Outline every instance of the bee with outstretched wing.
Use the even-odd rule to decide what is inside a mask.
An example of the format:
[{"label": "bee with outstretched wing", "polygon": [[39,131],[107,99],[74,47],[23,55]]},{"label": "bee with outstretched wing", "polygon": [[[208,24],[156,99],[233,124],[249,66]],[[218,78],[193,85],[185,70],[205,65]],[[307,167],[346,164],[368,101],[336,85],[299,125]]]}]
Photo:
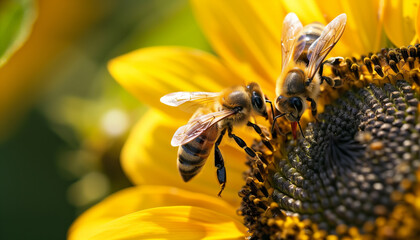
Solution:
[{"label": "bee with outstretched wing", "polygon": [[276,83],[276,93],[277,97],[274,104],[276,108],[280,113],[274,119],[284,116],[291,122],[293,135],[296,139],[296,125],[298,125],[302,134],[303,132],[299,122],[302,115],[308,107],[308,102],[310,102],[313,116],[316,117],[317,112],[316,101],[319,95],[323,66],[323,62],[325,58],[335,45],[343,34],[346,24],[347,19],[346,14],[341,14],[331,21],[325,28],[319,23],[313,23],[303,27],[295,13],[289,13],[285,18],[283,23],[282,42],[282,71]]},{"label": "bee with outstretched wing", "polygon": [[246,144],[241,138],[232,133],[234,127],[245,124],[254,128],[255,131],[260,134],[265,145],[271,150],[274,148],[263,134],[259,126],[249,121],[251,117],[257,115],[267,118],[266,100],[258,83],[251,83],[246,86],[236,86],[224,90],[219,93],[199,92],[179,92],[167,94],[161,98],[161,102],[170,106],[196,105],[201,106],[196,111],[187,124],[179,128],[175,133],[170,143],[174,146],[179,146],[177,162],[179,171],[184,181],[187,182],[199,173],[210,153],[211,148],[215,146],[215,165],[217,169],[217,176],[218,180],[221,185],[220,195],[224,188],[226,183],[226,171],[222,155],[219,146],[226,131],[229,137],[233,138],[238,145],[251,157],[257,157],[256,153],[250,148]]}]

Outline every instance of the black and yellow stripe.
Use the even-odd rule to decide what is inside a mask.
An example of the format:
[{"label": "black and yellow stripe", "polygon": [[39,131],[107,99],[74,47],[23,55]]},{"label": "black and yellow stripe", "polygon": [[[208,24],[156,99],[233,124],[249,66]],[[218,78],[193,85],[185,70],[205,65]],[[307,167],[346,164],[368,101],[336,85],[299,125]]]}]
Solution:
[{"label": "black and yellow stripe", "polygon": [[192,140],[192,141],[180,146],[178,152],[178,156],[177,161],[178,165],[178,169],[182,178],[186,182],[193,178],[193,177],[197,175],[204,165],[216,140],[218,136],[218,130],[217,125],[215,125],[208,129],[199,136]]},{"label": "black and yellow stripe", "polygon": [[315,40],[319,38],[325,26],[322,24],[318,22],[314,22],[314,23],[309,24],[304,27],[298,39],[296,44],[296,48],[298,48],[303,44],[305,44],[304,50],[297,60],[297,61],[301,61],[306,63],[307,66],[309,63],[308,54],[308,50],[309,48]]}]

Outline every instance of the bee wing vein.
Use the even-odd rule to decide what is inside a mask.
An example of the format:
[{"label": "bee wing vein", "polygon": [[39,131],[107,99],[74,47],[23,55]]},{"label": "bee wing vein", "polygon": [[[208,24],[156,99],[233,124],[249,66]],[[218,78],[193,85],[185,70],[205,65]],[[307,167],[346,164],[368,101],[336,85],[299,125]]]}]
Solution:
[{"label": "bee wing vein", "polygon": [[347,19],[346,14],[341,14],[329,23],[324,29],[320,37],[315,41],[312,44],[308,50],[310,57],[309,55],[308,76],[309,78],[313,78],[316,73],[322,62],[338,41],[341,37],[344,31]]},{"label": "bee wing vein", "polygon": [[161,97],[160,101],[168,106],[179,107],[184,111],[189,112],[194,112],[197,108],[205,106],[209,106],[213,105],[220,93],[210,92],[175,92],[167,94]]},{"label": "bee wing vein", "polygon": [[218,122],[234,114],[235,112],[231,110],[221,110],[223,111],[214,112],[207,114],[199,116],[191,120],[185,125],[180,127],[175,133],[172,139],[171,144],[173,146],[179,146],[187,143],[191,141]]},{"label": "bee wing vein", "polygon": [[300,48],[297,50],[294,49],[298,37],[303,28],[302,24],[298,18],[295,13],[289,13],[285,18],[283,22],[283,26],[281,42],[282,50],[282,69],[284,70],[288,63],[290,62],[292,55],[296,55],[301,53],[303,49],[303,47],[300,51]]}]

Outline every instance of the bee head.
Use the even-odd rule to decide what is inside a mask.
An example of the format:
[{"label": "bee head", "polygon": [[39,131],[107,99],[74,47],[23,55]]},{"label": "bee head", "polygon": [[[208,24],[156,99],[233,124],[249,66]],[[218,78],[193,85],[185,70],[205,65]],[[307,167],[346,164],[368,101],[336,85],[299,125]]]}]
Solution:
[{"label": "bee head", "polygon": [[221,95],[220,96],[219,107],[216,108],[219,110],[231,110],[235,111],[236,115],[235,113],[236,118],[245,118],[250,114],[251,110],[251,103],[249,99],[248,95],[243,86],[233,86],[233,87],[223,90]]},{"label": "bee head", "polygon": [[268,117],[267,115],[267,111],[265,102],[265,98],[260,87],[257,83],[253,82],[248,85],[247,86],[247,91],[251,99],[251,102],[253,110],[258,114],[266,118]]},{"label": "bee head", "polygon": [[299,121],[300,118],[305,108],[304,104],[305,104],[301,97],[297,96],[290,97],[286,97],[281,95],[276,99],[275,105],[277,110],[284,114],[288,120],[293,122],[295,121]]}]

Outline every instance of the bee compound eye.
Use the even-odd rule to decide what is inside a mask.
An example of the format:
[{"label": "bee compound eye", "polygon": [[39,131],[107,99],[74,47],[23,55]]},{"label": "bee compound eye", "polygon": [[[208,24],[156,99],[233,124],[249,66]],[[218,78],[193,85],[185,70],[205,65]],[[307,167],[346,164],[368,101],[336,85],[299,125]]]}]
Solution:
[{"label": "bee compound eye", "polygon": [[301,99],[298,97],[293,97],[289,99],[289,102],[292,107],[297,109],[298,112],[301,112],[303,107],[303,105]]},{"label": "bee compound eye", "polygon": [[281,112],[285,112],[285,111],[287,107],[288,98],[281,95],[277,97],[275,101],[275,104],[274,104],[277,110]]},{"label": "bee compound eye", "polygon": [[285,97],[284,97],[280,95],[280,97],[279,95],[276,99],[276,103],[278,104],[284,101],[285,99]]},{"label": "bee compound eye", "polygon": [[252,102],[254,106],[258,109],[262,109],[264,105],[264,103],[261,96],[260,96],[255,92],[253,92]]}]

